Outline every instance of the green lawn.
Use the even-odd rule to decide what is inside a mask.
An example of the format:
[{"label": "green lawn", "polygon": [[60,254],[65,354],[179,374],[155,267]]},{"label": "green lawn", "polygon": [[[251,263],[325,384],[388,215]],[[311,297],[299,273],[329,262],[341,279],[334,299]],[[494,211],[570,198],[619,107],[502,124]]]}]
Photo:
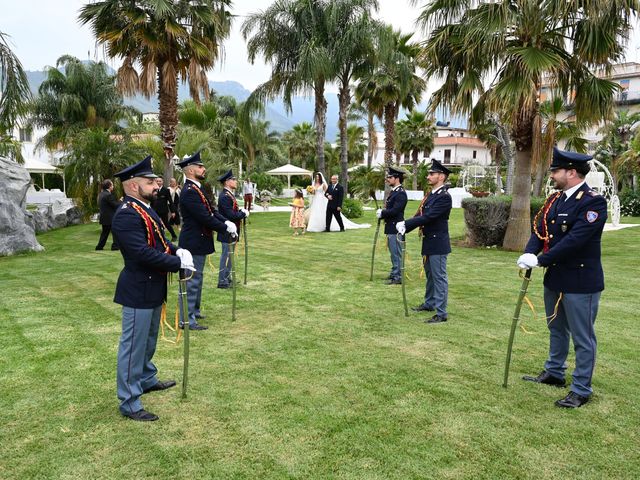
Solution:
[{"label": "green lawn", "polygon": [[[375,282],[368,282],[373,229],[292,238],[286,212],[250,216],[250,282],[238,289],[238,321],[230,322],[230,291],[218,291],[212,268],[205,275],[204,310],[210,330],[192,333],[189,400],[181,403],[178,389],[144,395],[144,406],[161,417],[159,423],[138,423],[120,417],[115,390],[115,362],[120,329],[120,308],[112,302],[115,281],[123,263],[119,252],[93,251],[99,232],[97,224],[71,227],[38,236],[46,252],[0,259],[0,316],[4,330],[0,338],[0,478],[112,479],[121,478],[247,479],[280,478],[374,479],[473,478],[497,479],[640,478],[640,364],[638,360],[640,292],[637,285],[640,227],[605,234],[603,258],[607,284],[596,323],[599,347],[593,399],[586,407],[570,412],[552,406],[566,391],[519,381],[520,375],[540,372],[547,354],[548,337],[542,315],[541,270],[535,270],[530,292],[538,318],[522,310],[528,333],[517,331],[509,389],[501,387],[506,346],[514,305],[521,282],[515,265],[516,253],[455,247],[449,259],[449,323],[426,326],[420,313],[404,318],[400,287],[382,285],[390,263],[382,242],[377,253]],[[183,347],[160,341],[155,358],[162,379],[181,380]],[[411,233],[408,241],[409,305],[420,304],[423,293],[417,233]],[[453,211],[451,230],[455,238],[463,235],[462,211]],[[174,312],[177,284],[172,284],[169,311]],[[375,223],[372,210],[357,221]],[[406,213],[415,211],[418,202],[411,202]]]}]

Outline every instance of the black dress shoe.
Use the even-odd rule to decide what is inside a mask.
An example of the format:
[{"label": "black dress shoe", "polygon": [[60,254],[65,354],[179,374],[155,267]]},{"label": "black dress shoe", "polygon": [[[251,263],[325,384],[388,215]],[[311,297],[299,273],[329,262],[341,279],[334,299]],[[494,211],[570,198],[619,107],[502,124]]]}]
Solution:
[{"label": "black dress shoe", "polygon": [[158,382],[154,385],[143,390],[143,394],[149,393],[149,392],[165,390],[175,386],[176,385],[176,381],[172,380],[168,380],[163,382]]},{"label": "black dress shoe", "polygon": [[116,246],[117,247],[112,246],[111,249],[111,251],[119,251],[120,249],[120,248]]},{"label": "black dress shoe", "polygon": [[390,279],[384,282],[386,283],[384,284],[389,285],[399,285],[403,282],[399,279]]},{"label": "black dress shoe", "polygon": [[523,376],[522,379],[528,381],[550,385],[558,387],[566,387],[566,382],[564,378],[559,378],[552,375],[545,370],[544,370],[537,376]]},{"label": "black dress shoe", "polygon": [[218,285],[217,288],[222,289],[228,289],[232,287],[229,285]]},{"label": "black dress shoe", "polygon": [[418,312],[422,311],[426,311],[431,312],[429,311],[434,311],[434,308],[432,308],[428,307],[423,304],[421,304],[421,305],[413,307],[411,307],[412,310]]},{"label": "black dress shoe", "polygon": [[143,409],[136,412],[128,414],[123,413],[123,417],[124,416],[133,420],[138,421],[155,421],[160,418],[156,415]]},{"label": "black dress shoe", "polygon": [[446,317],[442,317],[436,314],[431,318],[430,319],[425,321],[425,323],[440,323],[447,322],[448,318]]},{"label": "black dress shoe", "polygon": [[555,405],[562,408],[578,408],[585,404],[589,401],[589,397],[585,397],[578,394],[572,391],[570,391],[564,398],[556,401]]},{"label": "black dress shoe", "polygon": [[196,314],[195,317],[197,319],[205,319],[206,317],[205,315],[201,314]]}]

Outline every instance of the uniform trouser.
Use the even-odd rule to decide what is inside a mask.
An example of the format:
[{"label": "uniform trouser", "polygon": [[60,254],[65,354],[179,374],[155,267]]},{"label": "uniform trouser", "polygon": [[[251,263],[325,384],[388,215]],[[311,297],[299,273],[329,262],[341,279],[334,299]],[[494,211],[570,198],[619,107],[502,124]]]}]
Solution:
[{"label": "uniform trouser", "polygon": [[391,269],[390,273],[389,278],[393,280],[401,280],[401,245],[397,238],[397,234],[387,234],[388,243],[388,247],[391,259]]},{"label": "uniform trouser", "polygon": [[166,213],[160,216],[164,224],[165,228],[170,234],[172,239],[177,237],[175,236],[177,236],[174,230],[170,221],[170,216],[169,212]]},{"label": "uniform trouser", "polygon": [[424,306],[431,310],[435,310],[437,315],[447,319],[448,278],[447,275],[447,255],[428,255],[424,261],[424,269],[426,277],[426,287],[424,301]]},{"label": "uniform trouser", "polygon": [[[549,357],[545,364],[545,370],[555,377],[563,378],[567,367],[566,360],[568,355],[570,336],[573,341],[575,353],[575,368],[572,375],[572,382],[570,390],[582,396],[588,397],[592,394],[591,381],[595,364],[597,343],[594,328],[601,292],[585,294],[564,293],[557,309],[557,316],[548,323],[550,335]],[[560,294],[545,287],[544,292],[545,309],[548,318],[552,316]]]},{"label": "uniform trouser", "polygon": [[162,305],[154,308],[146,309],[141,309],[123,306],[122,311],[122,334],[120,340],[117,361],[117,395],[120,401],[120,411],[124,414],[135,413],[143,408],[140,400],[143,390],[151,387],[158,382],[156,377],[157,369],[151,361],[155,352]]},{"label": "uniform trouser", "polygon": [[230,243],[221,242],[222,250],[220,260],[219,271],[218,286],[229,286],[231,283],[231,257],[230,259],[231,252]]},{"label": "uniform trouser", "polygon": [[[206,258],[206,255],[192,255],[194,266],[196,270],[191,278],[187,282],[187,302],[189,321],[189,325],[193,326],[197,325],[197,321],[196,316],[201,315],[201,302],[203,282],[203,276]],[[184,323],[182,312],[182,297],[179,298],[180,318],[181,327]],[[186,275],[190,275],[188,271]]]},{"label": "uniform trouser", "polygon": [[[103,249],[108,239],[108,237],[111,231],[111,225],[101,225],[102,228],[98,244],[97,243],[96,249],[99,250]],[[112,249],[115,250],[119,248],[115,237],[113,237]]]}]

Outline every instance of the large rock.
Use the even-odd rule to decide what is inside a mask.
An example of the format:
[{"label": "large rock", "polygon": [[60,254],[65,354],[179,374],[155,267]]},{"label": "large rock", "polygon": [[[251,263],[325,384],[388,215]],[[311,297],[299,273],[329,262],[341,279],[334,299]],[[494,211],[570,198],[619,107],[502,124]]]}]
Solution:
[{"label": "large rock", "polygon": [[30,213],[26,211],[26,193],[31,181],[30,176],[26,169],[13,161],[0,157],[0,206],[0,255],[9,255],[22,251],[40,251],[44,248],[37,242],[35,234],[34,221]]}]

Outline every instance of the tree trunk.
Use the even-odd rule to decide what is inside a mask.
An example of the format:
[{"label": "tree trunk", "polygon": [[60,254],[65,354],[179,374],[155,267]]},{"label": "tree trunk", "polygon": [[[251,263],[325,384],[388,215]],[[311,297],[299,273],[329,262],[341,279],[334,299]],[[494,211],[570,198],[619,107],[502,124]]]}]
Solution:
[{"label": "tree trunk", "polygon": [[[385,170],[392,166],[394,149],[395,147],[395,107],[394,103],[389,103],[384,106],[384,120],[385,142],[385,151],[384,158]],[[385,183],[385,198],[387,198],[391,187]]]},{"label": "tree trunk", "polygon": [[374,116],[374,112],[370,109],[368,109],[368,118],[367,122],[368,130],[368,144],[367,165],[368,169],[372,167],[372,162],[376,152],[377,152],[377,135],[375,131]]},{"label": "tree trunk", "polygon": [[412,152],[413,175],[412,182],[412,190],[417,190],[418,188],[417,184],[418,178],[418,159],[419,153],[417,149],[414,149]]},{"label": "tree trunk", "polygon": [[326,121],[326,117],[327,103],[324,96],[325,83],[323,79],[317,79],[314,84],[315,102],[315,112],[314,119],[316,130],[316,141],[317,169],[326,177],[327,175],[325,163],[324,148]]},{"label": "tree trunk", "polygon": [[250,144],[247,144],[247,150],[248,156],[247,154],[246,171],[247,175],[250,175],[252,171],[255,160],[255,149],[254,145]]},{"label": "tree trunk", "polygon": [[165,154],[163,178],[165,184],[168,185],[170,180],[173,176],[173,170],[172,161],[177,135],[178,113],[178,104],[177,75],[175,82],[165,82],[163,76],[163,72],[162,68],[158,68],[159,121],[161,129],[161,137]]},{"label": "tree trunk", "polygon": [[338,94],[339,104],[339,125],[340,147],[340,161],[341,167],[340,182],[344,189],[345,193],[348,192],[348,143],[349,141],[347,131],[347,114],[351,100],[349,85],[342,85]]},{"label": "tree trunk", "polygon": [[511,208],[509,219],[503,243],[504,250],[518,251],[522,251],[531,234],[531,223],[530,204],[531,182],[530,172],[531,154],[530,150],[516,152],[516,157]]},{"label": "tree trunk", "polygon": [[505,194],[510,195],[513,190],[513,180],[515,165],[515,158],[511,144],[511,139],[508,132],[504,126],[496,121],[496,133],[501,145],[504,156],[507,162],[507,170],[506,181]]}]

